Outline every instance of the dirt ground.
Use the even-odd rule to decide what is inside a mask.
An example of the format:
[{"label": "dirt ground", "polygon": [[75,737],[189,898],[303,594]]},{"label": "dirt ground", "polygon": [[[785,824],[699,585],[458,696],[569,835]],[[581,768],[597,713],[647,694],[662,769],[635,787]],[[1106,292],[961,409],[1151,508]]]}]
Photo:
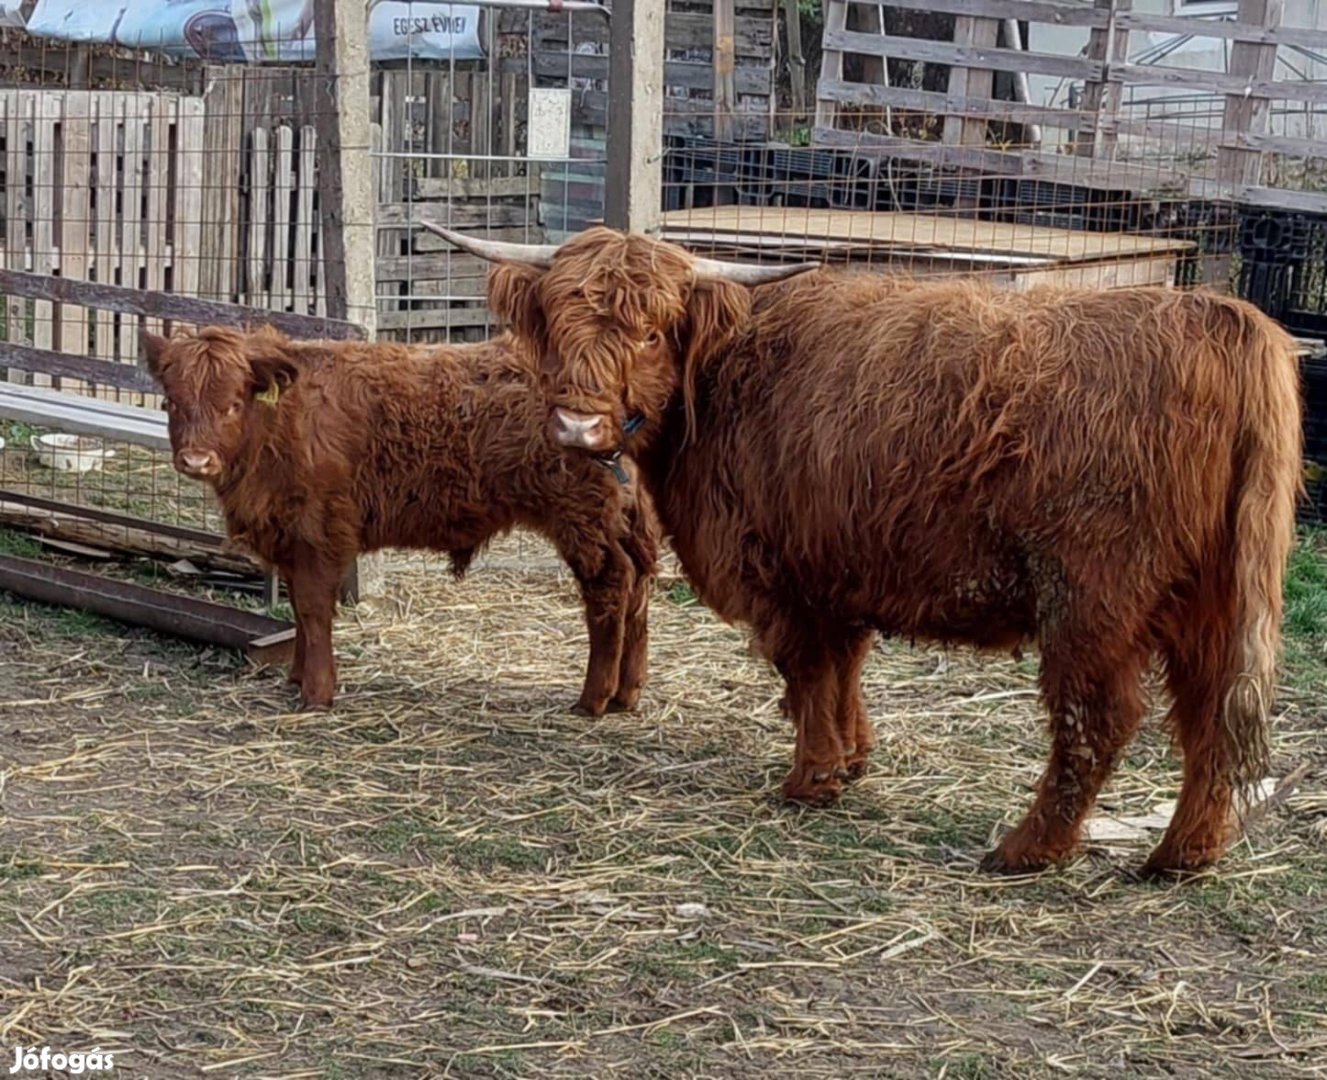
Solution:
[{"label": "dirt ground", "polygon": [[585,635],[571,578],[525,551],[492,557],[458,585],[441,566],[413,558],[393,573],[391,602],[345,613],[337,626],[343,689],[334,715],[299,715],[279,672],[83,615],[0,599],[0,1066],[7,1076],[15,1045],[115,1051],[115,1075],[158,1077],[610,1076],[681,1077],[1327,1076],[1327,640],[1315,639],[1316,615],[1299,612],[1275,726],[1275,775],[1299,780],[1215,871],[1186,884],[1143,884],[1132,876],[1158,832],[1146,816],[1176,792],[1178,767],[1155,715],[1103,797],[1104,813],[1145,818],[1138,839],[1095,843],[1069,867],[1037,878],[994,880],[976,871],[981,853],[1026,807],[1046,750],[1034,662],[885,645],[868,664],[865,693],[881,739],[870,774],[833,810],[790,809],[775,798],[792,749],[774,675],[669,576],[652,603],[653,671],[640,712],[593,721],[570,715],[585,661]]}]

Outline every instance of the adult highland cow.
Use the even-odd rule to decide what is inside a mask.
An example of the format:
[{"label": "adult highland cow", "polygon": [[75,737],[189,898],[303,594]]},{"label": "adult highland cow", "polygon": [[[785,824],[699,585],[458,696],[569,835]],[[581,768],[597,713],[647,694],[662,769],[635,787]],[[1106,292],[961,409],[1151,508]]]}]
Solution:
[{"label": "adult highland cow", "polygon": [[1159,289],[995,291],[978,282],[816,272],[751,292],[724,268],[661,242],[594,228],[556,249],[457,243],[496,261],[489,301],[542,355],[554,392],[553,426],[563,444],[598,454],[623,448],[635,458],[683,565],[702,599],[726,619],[746,622],[787,683],[786,705],[797,729],[796,760],[783,788],[789,798],[828,803],[862,770],[873,741],[857,678],[874,632],[991,648],[1040,647],[1042,692],[1051,717],[1052,755],[1031,811],[984,861],[990,871],[1030,871],[1061,860],[1075,847],[1084,818],[1143,714],[1141,675],[1154,654],[1163,662],[1185,771],[1176,814],[1147,867],[1152,872],[1198,868],[1218,858],[1232,837],[1232,796],[1263,773],[1279,636],[1282,576],[1292,537],[1302,447],[1292,340],[1249,304],[1216,295]]},{"label": "adult highland cow", "polygon": [[646,672],[648,592],[657,556],[657,527],[646,497],[591,459],[570,457],[551,439],[533,358],[505,337],[478,345],[409,347],[385,343],[293,342],[268,328],[249,335],[221,327],[173,339],[144,335],[148,367],[164,389],[176,469],[213,486],[221,503],[231,538],[277,569],[288,586],[298,628],[291,676],[306,707],[330,707],[336,687],[331,628],[338,588],[357,554],[389,546],[446,551],[458,576],[485,542],[519,524],[551,539],[578,579],[586,609],[591,655],[578,710],[592,715],[636,705]]}]

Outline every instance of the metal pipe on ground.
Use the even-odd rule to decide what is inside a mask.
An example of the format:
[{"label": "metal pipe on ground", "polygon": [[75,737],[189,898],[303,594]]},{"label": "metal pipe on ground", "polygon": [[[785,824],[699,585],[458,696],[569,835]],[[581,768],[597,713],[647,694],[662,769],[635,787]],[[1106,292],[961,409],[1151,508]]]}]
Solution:
[{"label": "metal pipe on ground", "polygon": [[242,610],[24,558],[0,554],[0,589],[30,600],[89,611],[131,625],[139,626],[192,641],[245,651],[254,660],[274,664],[293,642],[293,624]]}]

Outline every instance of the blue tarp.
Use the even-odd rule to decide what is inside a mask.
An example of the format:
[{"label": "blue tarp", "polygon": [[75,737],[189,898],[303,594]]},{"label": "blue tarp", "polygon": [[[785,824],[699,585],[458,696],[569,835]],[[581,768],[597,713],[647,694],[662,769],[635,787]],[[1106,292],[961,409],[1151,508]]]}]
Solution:
[{"label": "blue tarp", "polygon": [[[116,44],[129,48],[159,50],[178,56],[200,57],[220,62],[300,62],[314,59],[313,0],[47,0],[39,0],[26,27],[34,35],[79,42]],[[369,17],[370,52],[372,60],[474,60],[485,56],[479,41],[479,9],[476,5],[382,0],[371,7]]]}]

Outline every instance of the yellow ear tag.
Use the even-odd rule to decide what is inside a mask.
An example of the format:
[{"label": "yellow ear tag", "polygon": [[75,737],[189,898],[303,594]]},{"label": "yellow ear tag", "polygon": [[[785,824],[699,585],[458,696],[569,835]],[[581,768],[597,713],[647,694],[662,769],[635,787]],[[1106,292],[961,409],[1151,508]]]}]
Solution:
[{"label": "yellow ear tag", "polygon": [[279,384],[273,379],[266,390],[256,395],[256,400],[261,402],[271,407],[276,407],[281,393]]}]

